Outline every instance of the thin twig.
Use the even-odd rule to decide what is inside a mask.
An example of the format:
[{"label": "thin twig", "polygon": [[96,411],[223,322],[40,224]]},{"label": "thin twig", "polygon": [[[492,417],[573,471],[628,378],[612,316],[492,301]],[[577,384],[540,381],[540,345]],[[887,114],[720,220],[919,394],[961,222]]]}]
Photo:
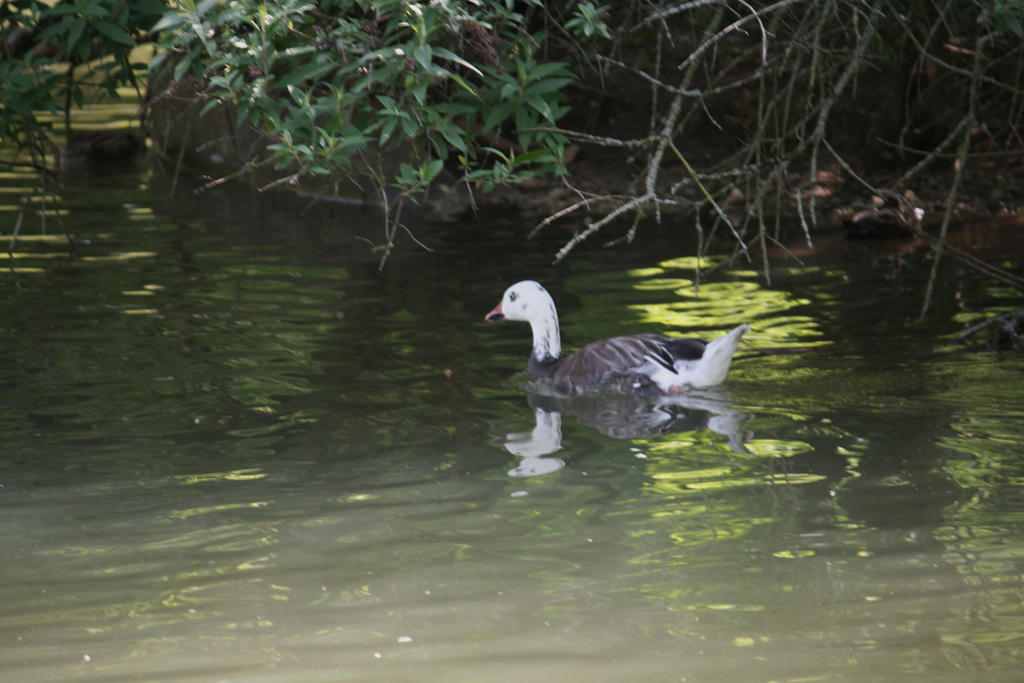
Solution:
[{"label": "thin twig", "polygon": [[433,253],[433,249],[425,244],[415,236],[409,228],[404,224],[400,223],[399,225],[408,235],[413,242],[429,253]]},{"label": "thin twig", "polygon": [[749,260],[749,253],[747,247],[742,238],[737,232],[732,222],[712,196],[697,176],[696,172],[674,144],[670,143],[671,148],[688,172],[703,194],[706,200],[713,208],[723,221],[728,225],[741,249],[744,254]]},{"label": "thin twig", "polygon": [[799,220],[804,233],[808,248],[814,248],[810,232],[810,228],[804,214],[803,201],[801,190],[798,186],[795,194],[796,204]]},{"label": "thin twig", "polygon": [[656,200],[655,194],[645,194],[631,200],[611,211],[601,219],[591,224],[584,230],[574,235],[556,254],[553,264],[558,264],[579,244],[601,229],[605,225],[624,213]]},{"label": "thin twig", "polygon": [[736,0],[741,4],[748,9],[756,20],[760,29],[761,35],[761,61],[762,65],[767,63],[767,33],[759,15],[757,11],[744,0]]},{"label": "thin twig", "polygon": [[941,260],[949,226],[955,205],[956,198],[967,163],[972,131],[976,117],[976,104],[982,54],[982,49],[985,39],[984,35],[979,35],[975,47],[973,76],[969,92],[968,108],[962,141],[959,150],[953,181],[947,196],[945,211],[938,239],[934,247],[934,258],[926,288],[919,319],[924,319],[930,305],[934,285]]},{"label": "thin twig", "polygon": [[692,0],[694,1],[682,3],[673,7],[657,12],[651,14],[633,28],[632,31],[638,30],[655,21],[660,21],[677,14],[699,7],[711,4],[718,4],[722,0]]},{"label": "thin twig", "polygon": [[743,17],[737,20],[724,28],[702,44],[687,57],[678,67],[680,70],[684,68],[729,33],[737,29],[752,19],[759,20],[760,15],[768,14],[778,9],[803,1],[804,0],[782,0],[763,8],[752,15]]},{"label": "thin twig", "polygon": [[586,198],[566,207],[547,217],[539,223],[528,233],[527,237],[531,239],[535,237],[542,229],[559,219],[582,208],[589,207],[593,202],[613,199],[612,195],[604,195]]}]

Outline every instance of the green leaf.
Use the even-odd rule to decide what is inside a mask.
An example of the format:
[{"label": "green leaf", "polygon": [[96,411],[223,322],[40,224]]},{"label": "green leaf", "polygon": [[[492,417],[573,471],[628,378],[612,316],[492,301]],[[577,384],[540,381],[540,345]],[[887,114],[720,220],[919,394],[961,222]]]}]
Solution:
[{"label": "green leaf", "polygon": [[400,165],[397,179],[403,182],[411,184],[418,181],[418,173],[410,164],[402,162]]},{"label": "green leaf", "polygon": [[443,160],[437,159],[428,163],[421,167],[420,175],[423,181],[427,183],[431,182],[439,174],[443,167]]},{"label": "green leaf", "polygon": [[425,82],[419,82],[412,89],[413,94],[418,103],[422,106],[426,106],[426,91],[429,84]]},{"label": "green leaf", "polygon": [[474,99],[481,99],[479,94],[463,79],[457,74],[449,72],[447,76],[448,78],[456,83],[470,94]]},{"label": "green leaf", "polygon": [[401,122],[404,134],[409,139],[413,139],[419,134],[419,124],[412,116],[404,112],[403,111],[401,118]]},{"label": "green leaf", "polygon": [[430,44],[424,44],[422,45],[418,45],[412,49],[413,56],[420,65],[427,71],[431,71],[432,59],[432,52]]},{"label": "green leaf", "polygon": [[206,102],[202,108],[199,113],[199,117],[205,116],[208,112],[216,107],[221,104],[219,100],[215,99],[211,99]]},{"label": "green leaf", "polygon": [[291,47],[282,51],[281,53],[284,57],[291,58],[297,57],[312,53],[317,54],[321,54],[321,50],[317,47],[312,45],[306,45],[304,46]]},{"label": "green leaf", "polygon": [[387,47],[371,51],[364,54],[359,60],[359,64],[364,64],[371,61],[379,60],[386,63],[391,63],[403,57],[403,49],[392,46]]},{"label": "green leaf", "polygon": [[130,34],[121,27],[110,22],[104,21],[96,21],[93,25],[97,31],[116,43],[133,47],[137,44]]},{"label": "green leaf", "polygon": [[506,83],[502,88],[499,94],[499,98],[503,100],[512,100],[516,98],[519,92],[519,84],[512,82],[514,83]]},{"label": "green leaf", "polygon": [[551,109],[546,100],[538,96],[528,97],[526,102],[534,109],[538,112],[546,119],[552,123],[555,123]]},{"label": "green leaf", "polygon": [[569,78],[552,78],[529,84],[524,90],[524,94],[528,95],[538,95],[561,90],[568,85],[574,82],[575,79]]},{"label": "green leaf", "polygon": [[309,81],[314,81],[326,73],[338,67],[334,62],[328,61],[323,63],[315,63],[303,65],[289,71],[277,81],[277,85],[286,87],[305,83]]},{"label": "green leaf", "polygon": [[201,17],[208,13],[211,9],[216,7],[221,0],[202,0],[196,7],[195,13]]},{"label": "green leaf", "polygon": [[60,4],[50,8],[47,12],[48,15],[55,16],[69,15],[78,13],[79,9],[72,4]]},{"label": "green leaf", "polygon": [[309,93],[293,85],[287,85],[286,87],[287,91],[297,105],[304,108],[308,109],[310,105]]},{"label": "green leaf", "polygon": [[484,147],[484,150],[493,155],[499,158],[503,163],[507,165],[511,165],[512,159],[500,150],[496,148],[492,147]]},{"label": "green leaf", "polygon": [[440,102],[433,105],[433,107],[436,111],[449,117],[460,117],[471,118],[480,110],[476,104],[462,101],[455,101],[453,102]]},{"label": "green leaf", "polygon": [[525,108],[519,108],[515,114],[515,123],[520,143],[523,148],[527,148],[531,145],[534,135],[534,133],[524,131],[534,127],[536,123]]},{"label": "green leaf", "polygon": [[71,27],[66,40],[65,52],[69,55],[74,54],[75,47],[78,43],[81,37],[86,24],[80,21],[74,23]]},{"label": "green leaf", "polygon": [[190,69],[192,64],[191,55],[185,55],[175,66],[173,74],[175,80],[179,80],[183,78],[186,72]]},{"label": "green leaf", "polygon": [[90,17],[103,17],[110,16],[111,12],[104,4],[98,0],[93,0],[83,3],[73,3],[81,12],[83,16]]},{"label": "green leaf", "polygon": [[386,120],[381,127],[381,132],[379,142],[380,145],[385,145],[394,131],[398,123],[398,118],[393,117]]},{"label": "green leaf", "polygon": [[467,153],[467,148],[464,131],[450,121],[445,121],[437,128],[449,145],[463,153]]},{"label": "green leaf", "polygon": [[66,17],[60,21],[47,27],[38,34],[38,44],[48,39],[55,39],[62,34],[69,32],[76,22]]},{"label": "green leaf", "polygon": [[487,112],[483,127],[485,132],[492,130],[500,123],[506,119],[512,114],[516,107],[515,101],[504,101],[496,104]]},{"label": "green leaf", "polygon": [[565,63],[559,62],[543,63],[538,65],[530,71],[526,80],[533,81],[537,81],[558,73],[562,75],[567,75],[571,76],[571,72],[566,67]]},{"label": "green leaf", "polygon": [[180,14],[173,12],[169,12],[160,18],[160,19],[150,30],[151,33],[157,33],[171,29],[177,29],[187,23],[187,19]]},{"label": "green leaf", "polygon": [[516,160],[518,164],[548,162],[553,162],[557,160],[555,156],[550,149],[542,148],[528,151],[517,156]]},{"label": "green leaf", "polygon": [[437,47],[433,50],[435,55],[442,59],[452,61],[470,70],[478,76],[478,77],[483,78],[483,73],[476,67],[461,57],[444,48]]}]

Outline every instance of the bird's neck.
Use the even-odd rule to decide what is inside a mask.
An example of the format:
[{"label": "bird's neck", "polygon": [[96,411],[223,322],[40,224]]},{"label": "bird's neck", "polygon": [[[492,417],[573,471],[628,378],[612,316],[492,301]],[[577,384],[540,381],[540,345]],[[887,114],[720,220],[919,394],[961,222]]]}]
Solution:
[{"label": "bird's neck", "polygon": [[540,362],[549,362],[559,358],[561,354],[561,349],[558,317],[552,301],[544,314],[530,320],[533,337],[533,357]]}]

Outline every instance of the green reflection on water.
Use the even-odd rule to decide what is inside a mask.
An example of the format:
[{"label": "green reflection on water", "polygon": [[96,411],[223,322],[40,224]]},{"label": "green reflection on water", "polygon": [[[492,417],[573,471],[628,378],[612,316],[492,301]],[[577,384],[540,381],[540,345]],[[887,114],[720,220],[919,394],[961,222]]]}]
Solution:
[{"label": "green reflection on water", "polygon": [[[574,275],[565,286],[580,297],[583,306],[565,319],[563,326],[576,339],[576,328],[585,327],[595,330],[594,336],[610,336],[635,332],[657,332],[709,338],[743,323],[749,323],[753,329],[746,337],[739,353],[747,346],[782,348],[789,346],[805,347],[825,343],[813,318],[794,312],[808,307],[809,301],[782,290],[767,289],[758,284],[756,272],[745,281],[741,273],[730,272],[732,280],[703,282],[697,290],[692,279],[669,276],[676,271],[692,268],[692,260],[684,258],[664,261],[659,268],[633,269],[627,274],[609,272]],[[596,317],[613,306],[616,310],[615,328]],[[652,292],[660,292],[663,297],[652,297]]]}]

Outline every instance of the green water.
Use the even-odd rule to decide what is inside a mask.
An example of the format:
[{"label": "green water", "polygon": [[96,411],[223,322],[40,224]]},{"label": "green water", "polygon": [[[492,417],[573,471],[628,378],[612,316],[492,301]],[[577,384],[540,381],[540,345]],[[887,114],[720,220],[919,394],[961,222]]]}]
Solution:
[{"label": "green water", "polygon": [[[928,322],[914,323],[929,265],[920,252],[896,263],[866,246],[827,245],[810,262],[778,261],[771,288],[744,262],[709,274],[695,297],[693,246],[669,226],[644,232],[637,247],[617,254],[590,245],[558,270],[548,264],[564,234],[524,243],[525,226],[514,221],[415,226],[430,254],[405,240],[382,275],[368,243],[381,239],[376,215],[354,206],[314,206],[227,186],[197,196],[142,163],[124,172],[82,170],[61,193],[62,222],[76,243],[72,252],[51,220],[45,237],[20,241],[0,273],[0,525],[0,671],[11,681],[539,681],[1019,680],[1024,649],[1024,361],[1015,353],[960,354],[948,341],[972,312],[1021,307],[1020,295],[948,267]],[[543,280],[560,304],[566,346],[622,332],[677,330],[704,337],[751,323],[726,385],[666,405],[618,398],[565,400],[550,396],[522,376],[530,341],[526,326],[482,322],[507,285],[523,277]],[[24,190],[23,177],[0,180],[7,199]],[[0,206],[0,230],[9,234],[14,212]]]}]

